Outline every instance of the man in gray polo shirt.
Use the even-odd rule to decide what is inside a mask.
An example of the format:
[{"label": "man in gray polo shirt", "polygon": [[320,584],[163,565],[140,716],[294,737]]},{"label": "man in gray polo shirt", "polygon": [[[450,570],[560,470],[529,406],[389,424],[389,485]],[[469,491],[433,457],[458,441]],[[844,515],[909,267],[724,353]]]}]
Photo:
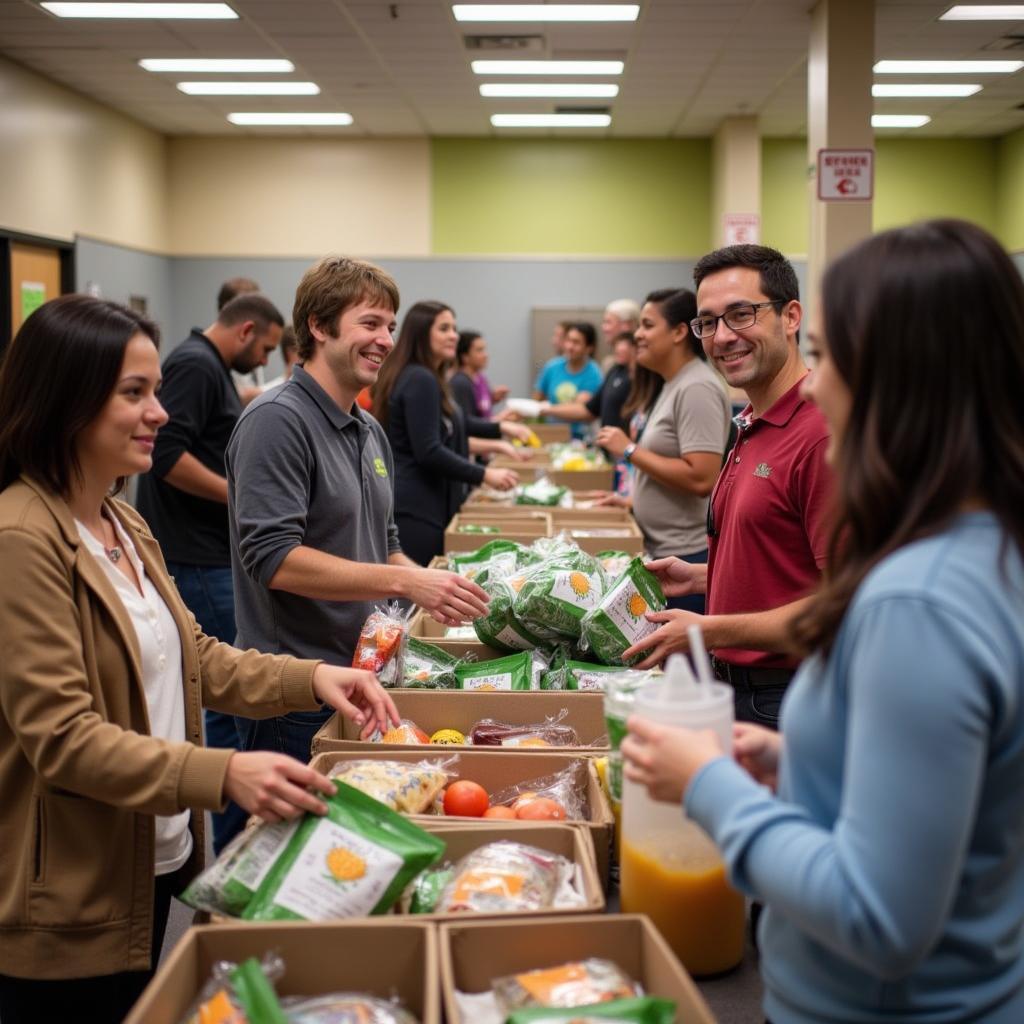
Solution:
[{"label": "man in gray polo shirt", "polygon": [[[244,412],[229,442],[226,459],[238,647],[324,659],[336,664],[350,664],[361,626],[377,602],[399,598],[409,599],[446,624],[459,624],[485,613],[488,598],[480,587],[452,573],[421,568],[401,552],[393,514],[393,457],[382,427],[354,403],[359,391],[375,382],[380,366],[391,351],[399,298],[397,286],[385,272],[365,262],[329,256],[307,271],[297,289],[293,318],[300,361],[287,383],[255,400]],[[312,737],[332,712],[298,712],[264,722],[237,721],[244,748],[283,751],[307,762]]]}]

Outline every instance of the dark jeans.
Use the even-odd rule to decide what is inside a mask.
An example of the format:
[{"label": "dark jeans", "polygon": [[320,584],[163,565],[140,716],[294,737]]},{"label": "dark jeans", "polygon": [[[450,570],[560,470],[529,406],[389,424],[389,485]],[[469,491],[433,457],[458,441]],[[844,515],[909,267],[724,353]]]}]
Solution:
[{"label": "dark jeans", "polygon": [[734,685],[734,705],[736,721],[749,722],[765,726],[777,731],[779,724],[779,712],[782,701],[788,689],[787,685],[777,685],[754,688]]},{"label": "dark jeans", "polygon": [[152,937],[151,969],[147,971],[133,971],[95,977],[54,980],[23,979],[0,975],[0,1021],[4,1024],[57,1024],[68,1020],[79,1024],[120,1024],[144,990],[155,972],[164,938],[172,895],[181,888],[179,873],[156,877]]},{"label": "dark jeans", "polygon": [[[203,632],[229,644],[234,642],[236,631],[232,574],[230,567],[197,566],[169,561],[168,568],[186,605],[193,614]],[[233,716],[210,710],[205,710],[206,745],[213,748],[226,749],[240,749],[240,740]],[[224,811],[212,814],[214,852],[219,854],[223,848],[244,826],[248,815],[236,804],[230,801]]]},{"label": "dark jeans", "polygon": [[333,709],[328,708],[321,711],[296,711],[283,716],[259,721],[235,718],[244,750],[262,750],[287,754],[306,764],[311,760],[310,749],[313,736],[333,714]]},{"label": "dark jeans", "polygon": [[[667,604],[668,609],[679,609],[703,615],[705,611],[705,594],[693,594],[680,597],[669,598]],[[679,556],[681,560],[693,564],[706,564],[708,560],[708,548],[691,554]]]}]

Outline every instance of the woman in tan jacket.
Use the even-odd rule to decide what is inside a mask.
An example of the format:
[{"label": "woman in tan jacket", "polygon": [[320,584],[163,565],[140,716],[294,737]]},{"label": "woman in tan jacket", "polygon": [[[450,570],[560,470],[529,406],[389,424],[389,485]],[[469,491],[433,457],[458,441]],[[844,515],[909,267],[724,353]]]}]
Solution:
[{"label": "woman in tan jacket", "polygon": [[287,756],[263,752],[243,753],[202,747],[201,705],[255,719],[331,704],[369,730],[398,720],[393,704],[370,673],[233,648],[203,635],[177,594],[157,545],[140,516],[110,495],[127,476],[150,469],[154,438],[167,417],[158,400],[160,369],[155,325],[114,304],[77,294],[48,302],[28,318],[7,352],[0,375],[0,850],[0,1019],[5,1024],[59,1020],[120,1022],[150,977],[162,944],[170,898],[198,871],[204,854],[203,810],[218,810],[229,799],[271,821],[327,810],[316,794],[333,792],[331,781]]}]

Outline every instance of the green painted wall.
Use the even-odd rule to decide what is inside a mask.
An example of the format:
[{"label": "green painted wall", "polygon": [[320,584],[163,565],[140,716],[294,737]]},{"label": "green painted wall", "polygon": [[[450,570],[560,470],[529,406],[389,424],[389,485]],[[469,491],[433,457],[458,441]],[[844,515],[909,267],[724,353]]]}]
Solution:
[{"label": "green painted wall", "polygon": [[788,255],[807,254],[809,242],[809,206],[807,196],[807,144],[805,139],[764,138],[762,142],[762,241]]},{"label": "green painted wall", "polygon": [[438,138],[432,140],[432,250],[435,255],[470,254],[561,254],[654,257],[697,257],[708,250],[710,243],[710,141],[705,139],[653,140],[475,139]]},{"label": "green painted wall", "polygon": [[1005,246],[1010,250],[1016,252],[1024,251],[1024,128],[998,139],[998,170],[996,194],[996,211],[998,235]]}]

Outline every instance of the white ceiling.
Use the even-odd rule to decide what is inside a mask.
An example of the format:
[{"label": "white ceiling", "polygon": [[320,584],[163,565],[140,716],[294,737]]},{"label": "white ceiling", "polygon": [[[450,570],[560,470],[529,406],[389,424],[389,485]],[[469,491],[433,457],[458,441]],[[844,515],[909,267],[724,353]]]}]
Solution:
[{"label": "white ceiling", "polygon": [[[436,135],[486,136],[557,135],[628,137],[710,136],[723,117],[738,113],[758,115],[765,136],[802,136],[806,126],[806,51],[811,0],[643,0],[637,23],[602,25],[530,25],[458,24],[445,0],[229,0],[240,21],[98,21],[55,19],[32,0],[0,0],[0,53],[169,135],[317,134],[382,137]],[[611,101],[612,126],[602,130],[494,130],[488,121],[491,112],[553,112],[557,103],[567,107],[594,105],[605,101],[482,99],[477,92],[480,79],[469,70],[472,56],[499,58],[516,54],[469,52],[464,35],[542,35],[543,51],[529,56],[566,59],[622,57],[626,61],[619,97]],[[876,58],[1024,57],[1024,22],[938,22],[952,0],[877,0]],[[1012,75],[950,76],[936,80],[980,82],[984,90],[969,99],[876,99],[877,112],[930,114],[927,128],[881,135],[998,136],[1024,124],[1024,73]],[[177,80],[229,77],[146,73],[136,65],[141,57],[286,57],[296,65],[291,76],[242,75],[237,78],[286,77],[317,82],[322,94],[312,97],[194,97],[175,89]],[[355,119],[353,127],[322,129],[241,128],[226,123],[226,113],[249,110],[349,111]],[[1020,34],[1021,49],[1004,51],[1000,38]],[[884,76],[884,81],[923,81],[922,76]]]}]

